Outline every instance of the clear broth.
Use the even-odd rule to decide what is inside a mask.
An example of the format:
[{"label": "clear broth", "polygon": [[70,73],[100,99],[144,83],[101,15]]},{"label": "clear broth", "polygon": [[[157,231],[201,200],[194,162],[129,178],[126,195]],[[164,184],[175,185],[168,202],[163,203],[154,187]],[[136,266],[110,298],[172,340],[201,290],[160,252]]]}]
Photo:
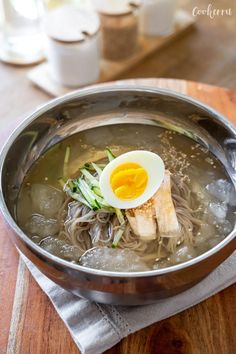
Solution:
[{"label": "clear broth", "polygon": [[[27,221],[33,212],[28,196],[29,188],[36,183],[53,186],[61,190],[57,178],[62,177],[65,151],[67,146],[71,147],[70,161],[68,167],[68,177],[73,178],[79,175],[78,170],[87,162],[101,160],[104,156],[104,150],[108,145],[116,156],[131,150],[146,150],[155,152],[163,158],[167,169],[173,174],[178,174],[186,180],[193,194],[196,207],[196,216],[202,220],[203,224],[194,234],[194,244],[190,246],[180,245],[175,253],[164,259],[159,259],[151,264],[147,264],[148,269],[157,269],[180,263],[197,256],[205,252],[223,240],[228,233],[232,230],[234,225],[235,195],[232,183],[223,167],[209,151],[187,137],[175,132],[154,126],[126,124],[124,125],[116,125],[94,128],[74,135],[57,144],[43,155],[33,166],[25,178],[19,196],[17,210],[17,216],[20,226],[34,242],[41,244],[42,238],[27,232],[26,225]],[[64,240],[58,240],[56,235],[43,247],[48,251],[60,257],[73,262],[78,262],[76,251],[70,243]],[[223,181],[222,190],[219,194],[218,181]],[[223,199],[225,194],[229,199],[229,188],[231,192],[231,201]]]}]

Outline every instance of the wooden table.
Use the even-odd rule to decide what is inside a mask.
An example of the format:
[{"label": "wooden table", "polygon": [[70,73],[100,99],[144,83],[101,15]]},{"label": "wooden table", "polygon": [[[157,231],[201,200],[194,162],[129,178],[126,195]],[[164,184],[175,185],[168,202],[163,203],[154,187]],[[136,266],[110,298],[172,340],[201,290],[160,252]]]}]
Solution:
[{"label": "wooden table", "polygon": [[[3,224],[0,218],[0,330],[0,353],[15,354],[80,354],[64,325],[46,296],[39,288],[18,256],[14,247],[7,238]],[[234,354],[236,346],[235,330],[236,326],[236,284],[200,304],[166,320],[160,322],[129,336],[113,348],[107,351],[105,354]],[[136,85],[140,83],[165,88],[169,88],[197,98],[216,108],[236,123],[236,91],[230,91],[226,89],[195,83],[175,80],[150,79],[148,80],[131,80],[130,82]],[[27,92],[20,90],[21,84],[21,78],[16,83],[15,93],[13,83],[9,82],[9,90],[6,86],[8,94],[4,95],[6,118],[12,116],[11,110],[26,111],[37,103],[45,101],[45,96],[29,86]],[[16,120],[20,121],[17,115],[15,120],[10,124],[15,126]],[[26,100],[28,96],[28,105],[21,103]],[[11,101],[13,96],[14,103]]]},{"label": "wooden table", "polygon": [[200,9],[207,9],[208,5],[212,4],[214,9],[226,9],[231,8],[232,12],[232,16],[216,16],[212,19],[205,15],[194,17],[197,23],[195,31],[183,36],[160,52],[154,54],[124,75],[121,78],[156,77],[160,77],[182,79],[195,81],[236,89],[236,0],[199,0],[195,1],[191,0],[177,0],[180,6],[191,13],[196,6]]}]

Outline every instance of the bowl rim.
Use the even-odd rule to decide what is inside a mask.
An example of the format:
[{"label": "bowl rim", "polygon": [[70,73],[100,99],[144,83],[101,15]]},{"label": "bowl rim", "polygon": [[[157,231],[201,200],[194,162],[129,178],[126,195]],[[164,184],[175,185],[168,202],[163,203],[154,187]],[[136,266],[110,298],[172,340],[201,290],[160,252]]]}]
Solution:
[{"label": "bowl rim", "polygon": [[[148,85],[120,84],[116,86],[107,84],[103,86],[96,86],[80,89],[51,100],[39,106],[25,117],[26,118],[12,131],[1,150],[0,155],[0,209],[5,220],[18,237],[26,244],[29,249],[34,251],[39,257],[40,255],[59,266],[63,266],[69,269],[97,276],[121,278],[143,278],[157,276],[179,271],[201,262],[217,253],[234,239],[236,234],[236,225],[234,225],[234,229],[218,244],[206,252],[192,259],[182,263],[168,267],[155,270],[132,272],[123,272],[107,271],[85,267],[58,257],[46,251],[32,241],[21,229],[11,215],[4,200],[2,185],[3,167],[5,160],[10,148],[19,134],[32,122],[44,113],[60,104],[77,98],[81,98],[96,94],[103,94],[113,92],[122,92],[127,91],[136,93],[147,92],[178,99],[182,102],[186,102],[205,111],[222,123],[225,127],[236,135],[236,129],[234,125],[224,117],[221,113],[202,102],[192,97],[172,90],[159,88]],[[233,180],[234,186],[236,182]]]}]

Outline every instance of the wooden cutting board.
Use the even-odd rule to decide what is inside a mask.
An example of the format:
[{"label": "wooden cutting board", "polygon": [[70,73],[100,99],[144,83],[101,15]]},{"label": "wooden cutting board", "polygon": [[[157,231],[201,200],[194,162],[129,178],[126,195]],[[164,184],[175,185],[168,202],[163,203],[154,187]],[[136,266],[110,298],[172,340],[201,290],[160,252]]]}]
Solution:
[{"label": "wooden cutting board", "polygon": [[[189,13],[181,9],[178,9],[175,16],[175,24],[173,33],[167,36],[150,36],[138,35],[138,44],[136,52],[133,55],[126,59],[117,61],[111,61],[103,59],[100,60],[100,76],[97,83],[101,83],[118,79],[123,74],[155,52],[161,51],[165,47],[193,30],[195,23],[195,18]],[[69,88],[61,85],[58,83],[53,81],[50,76],[49,71],[48,63],[46,62],[35,67],[28,72],[27,77],[37,86],[49,94],[56,97],[67,93],[73,91],[73,88]]]},{"label": "wooden cutting board", "polygon": [[[15,354],[80,354],[66,328],[46,296],[35,282],[24,265],[19,259],[17,252],[7,237],[2,219],[0,217],[0,353]],[[196,306],[168,319],[148,327],[128,337],[111,349],[105,354],[235,354],[236,342],[235,330],[236,326],[236,284]],[[154,79],[127,80],[134,85],[142,84],[171,89],[194,97],[208,104],[223,113],[236,124],[236,91],[231,91],[221,88],[190,82],[176,80]],[[120,81],[114,84],[118,85],[128,81]],[[16,121],[11,125],[17,125]],[[4,138],[2,134],[1,143]]]}]

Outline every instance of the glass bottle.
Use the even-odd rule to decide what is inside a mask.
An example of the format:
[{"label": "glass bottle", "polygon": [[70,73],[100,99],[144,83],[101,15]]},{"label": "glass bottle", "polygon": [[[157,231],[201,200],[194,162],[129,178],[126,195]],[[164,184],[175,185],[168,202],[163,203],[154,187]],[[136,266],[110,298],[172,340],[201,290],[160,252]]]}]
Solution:
[{"label": "glass bottle", "polygon": [[43,42],[41,28],[41,20],[43,9],[43,4],[41,0],[2,0],[1,4],[2,10],[2,39],[0,45],[0,59],[6,62],[14,64],[23,65],[35,63],[44,59],[43,48]]}]

